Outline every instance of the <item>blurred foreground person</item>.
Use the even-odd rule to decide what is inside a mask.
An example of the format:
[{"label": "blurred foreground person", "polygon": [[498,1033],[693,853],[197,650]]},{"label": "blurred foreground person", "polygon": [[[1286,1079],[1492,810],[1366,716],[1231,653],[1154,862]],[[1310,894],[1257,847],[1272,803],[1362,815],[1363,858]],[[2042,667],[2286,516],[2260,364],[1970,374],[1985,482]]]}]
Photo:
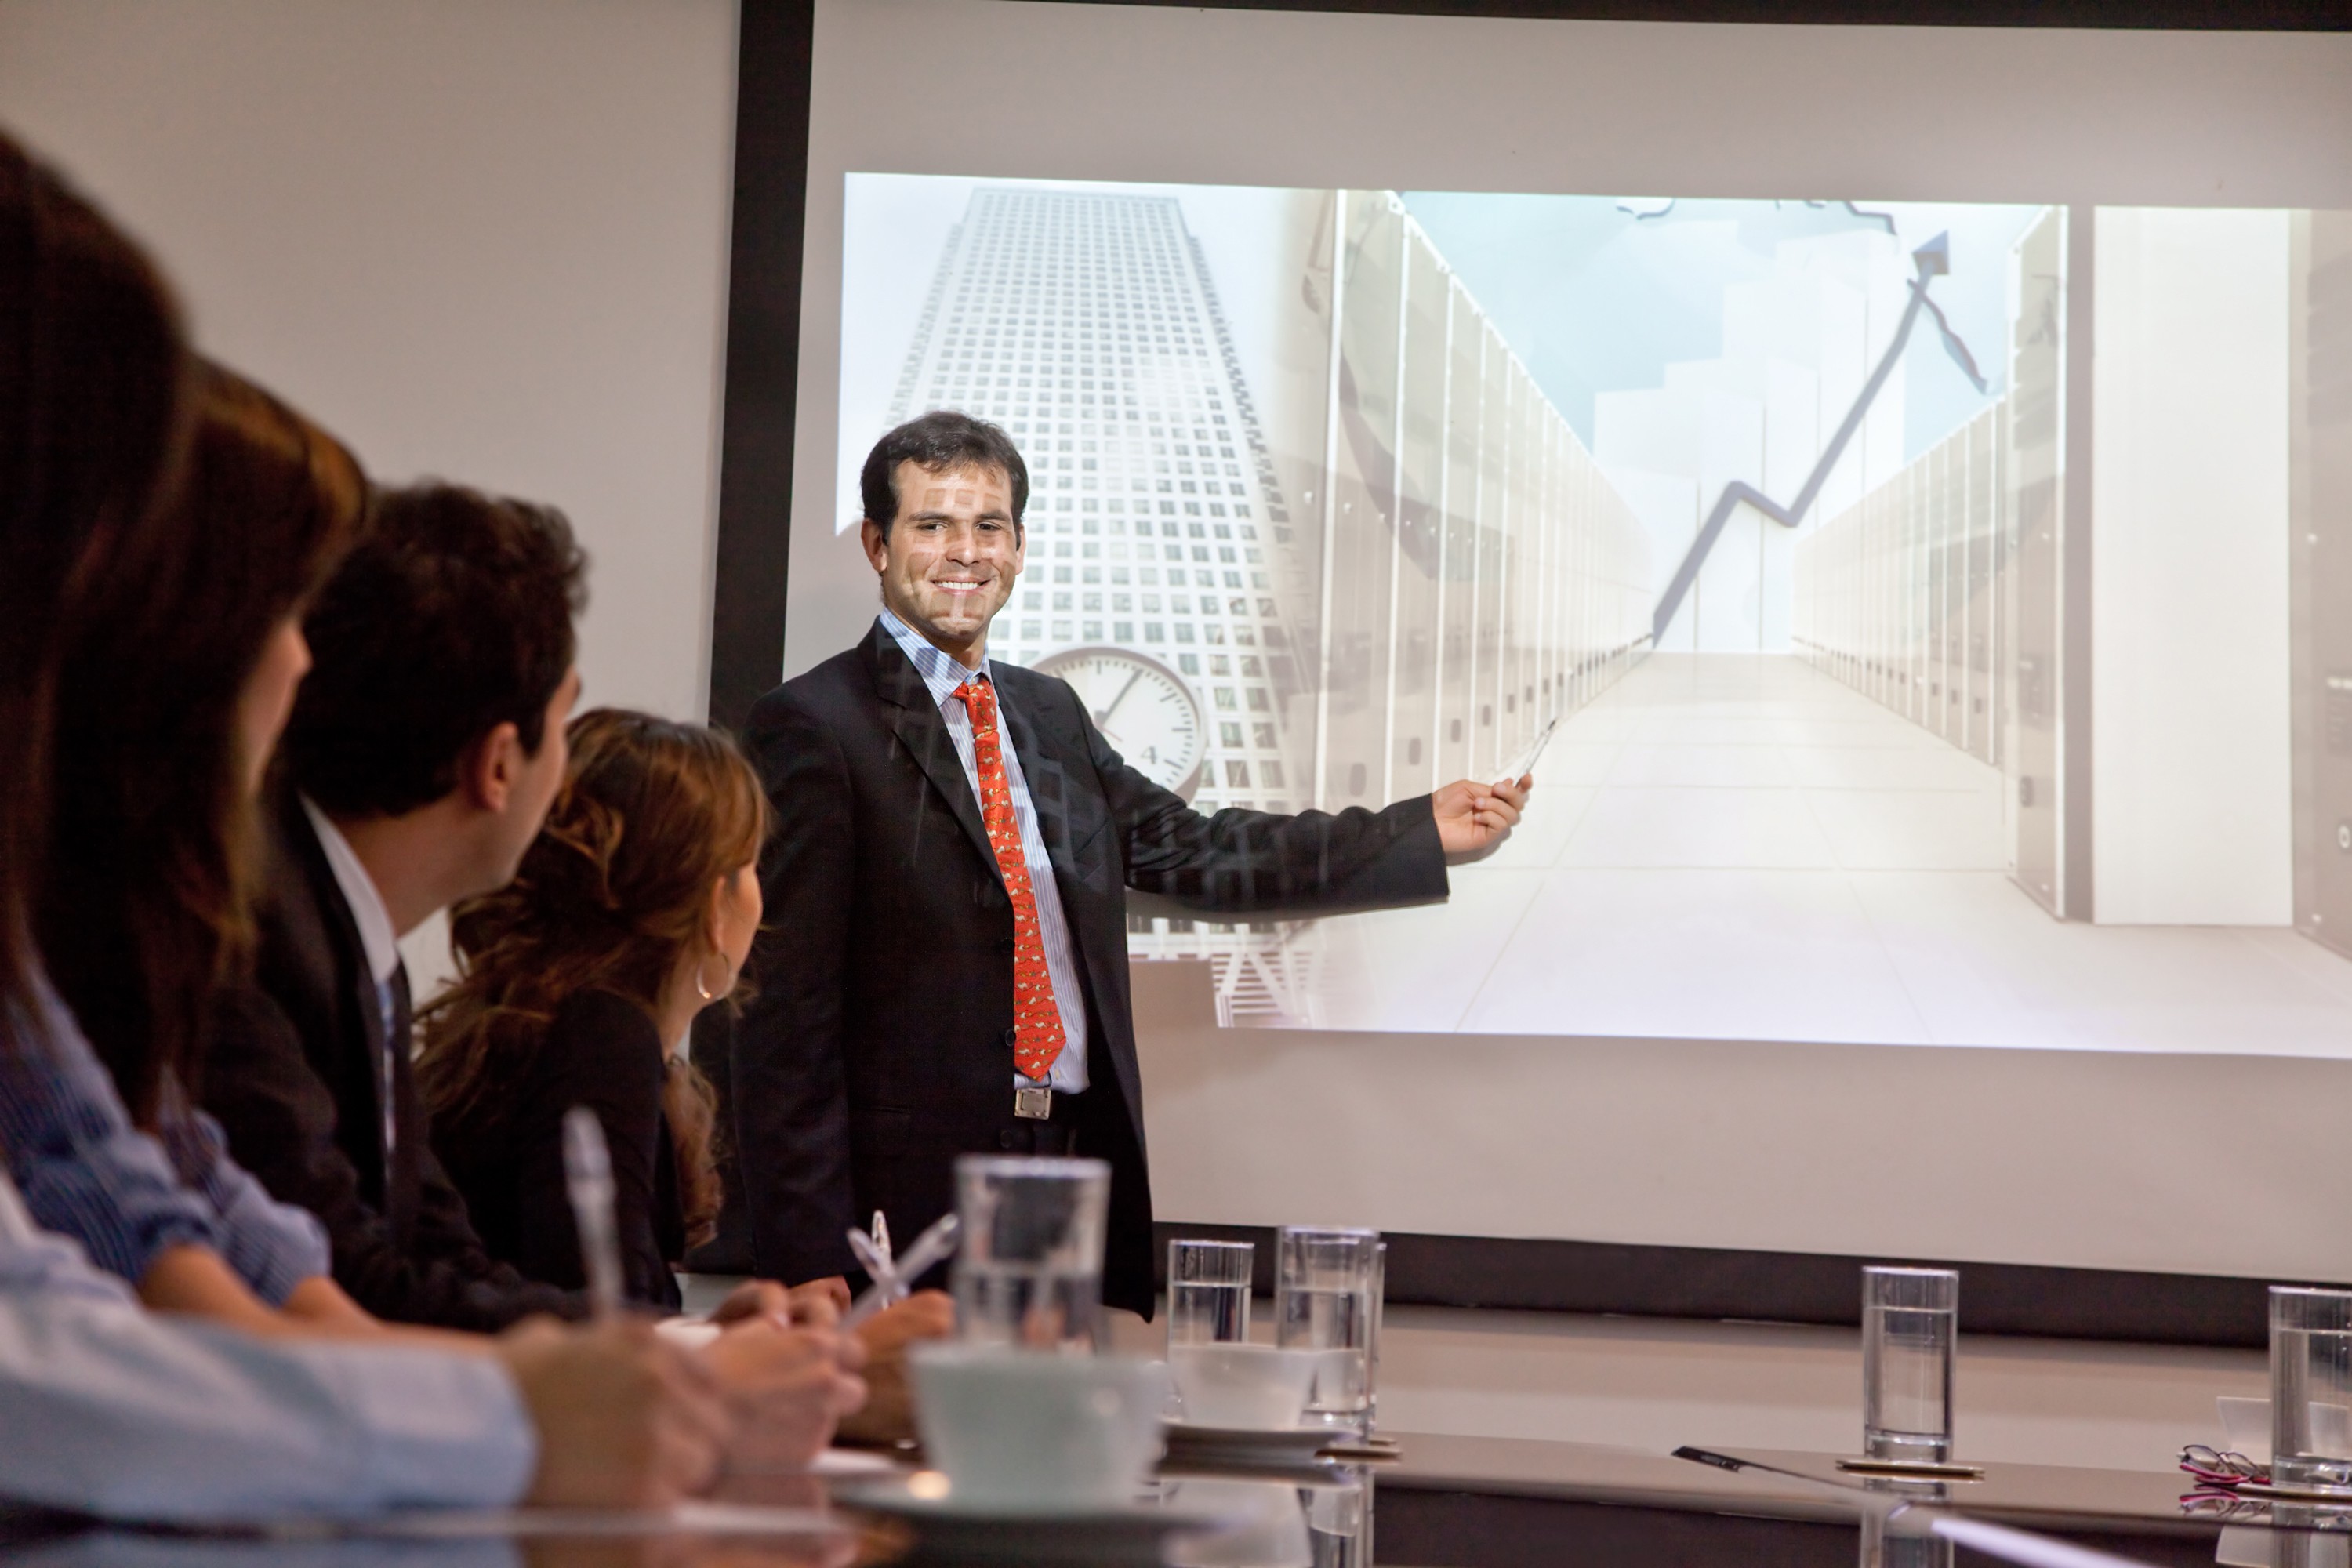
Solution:
[{"label": "blurred foreground person", "polygon": [[[34,915],[59,908],[52,838],[62,725],[59,698],[93,615],[128,604],[206,619],[216,570],[283,570],[190,536],[177,490],[199,404],[176,310],[147,260],[78,196],[0,135],[0,728],[12,752],[0,774],[0,1498],[118,1517],[182,1519],[295,1511],[356,1512],[404,1503],[662,1503],[709,1482],[729,1421],[706,1369],[627,1324],[578,1333],[544,1327],[444,1349],[350,1331],[306,1271],[317,1237],[273,1205],[219,1152],[216,1132],[190,1110],[170,1059],[135,1062],[150,1092],[142,1132],[44,970]],[[299,676],[299,643],[270,628],[215,679],[236,693],[205,711],[222,729],[223,773],[178,780],[206,822],[229,825],[268,721]],[[240,912],[234,832],[148,869],[197,907],[193,923],[142,903],[210,963],[229,948]],[[302,570],[323,563],[353,518],[339,515],[304,552]],[[126,953],[123,984],[152,1008],[153,971]],[[152,1316],[139,1297],[200,1314]],[[126,638],[169,629],[160,621],[120,627]]]}]

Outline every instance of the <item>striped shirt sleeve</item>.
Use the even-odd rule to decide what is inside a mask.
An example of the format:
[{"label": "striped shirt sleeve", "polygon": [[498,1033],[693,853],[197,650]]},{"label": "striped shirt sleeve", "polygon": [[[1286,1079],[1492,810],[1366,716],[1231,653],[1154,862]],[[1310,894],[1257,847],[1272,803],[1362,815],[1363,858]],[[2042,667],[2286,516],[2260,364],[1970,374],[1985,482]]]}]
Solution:
[{"label": "striped shirt sleeve", "polygon": [[43,986],[30,1003],[0,1002],[0,1145],[8,1173],[36,1224],[79,1241],[98,1266],[135,1285],[161,1254],[178,1246],[203,1246],[218,1252],[262,1299],[278,1305],[303,1278],[329,1271],[324,1233],[310,1217],[275,1204],[226,1156],[217,1131],[184,1110],[168,1111],[161,1142],[135,1129],[110,1078],[55,994]]}]

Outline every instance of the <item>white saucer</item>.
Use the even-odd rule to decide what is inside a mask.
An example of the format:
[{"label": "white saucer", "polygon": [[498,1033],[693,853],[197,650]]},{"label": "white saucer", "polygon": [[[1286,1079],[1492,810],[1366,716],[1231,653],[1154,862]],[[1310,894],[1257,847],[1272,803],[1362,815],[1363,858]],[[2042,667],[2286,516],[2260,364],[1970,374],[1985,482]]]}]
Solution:
[{"label": "white saucer", "polygon": [[1165,1538],[1179,1533],[1217,1533],[1238,1522],[1223,1515],[1145,1501],[1076,1509],[1014,1508],[961,1503],[951,1498],[918,1497],[902,1479],[871,1485],[835,1485],[833,1497],[840,1505],[884,1516],[914,1531],[920,1556],[977,1563],[1160,1564]]}]

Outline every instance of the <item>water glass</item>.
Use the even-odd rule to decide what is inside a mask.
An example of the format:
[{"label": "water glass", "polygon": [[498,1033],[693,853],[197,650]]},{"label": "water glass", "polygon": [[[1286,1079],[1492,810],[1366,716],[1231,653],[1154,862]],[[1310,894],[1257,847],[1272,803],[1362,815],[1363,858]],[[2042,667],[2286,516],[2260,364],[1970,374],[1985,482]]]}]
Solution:
[{"label": "water glass", "polygon": [[958,1334],[966,1342],[1044,1352],[1087,1352],[1104,1347],[1108,1341],[1101,1320],[1100,1286],[1110,1174],[1108,1164],[1099,1160],[966,1155],[955,1162],[961,1241],[952,1273]]},{"label": "water glass", "polygon": [[1931,1508],[1950,1502],[1950,1489],[1942,1483],[1873,1477],[1863,1480],[1864,1491],[1902,1500],[1903,1506],[1875,1505],[1864,1508],[1861,1515],[1858,1568],[1955,1568],[1957,1552],[1951,1540],[1933,1534]]},{"label": "water glass", "polygon": [[1372,1370],[1382,1276],[1380,1233],[1372,1229],[1285,1227],[1277,1234],[1277,1345],[1317,1352],[1318,1360],[1305,1416],[1308,1423],[1369,1433],[1372,1409]]},{"label": "water glass", "polygon": [[1168,1344],[1172,1354],[1177,1347],[1192,1344],[1241,1342],[1248,1340],[1255,1249],[1254,1243],[1202,1239],[1173,1239],[1169,1244],[1169,1301]]},{"label": "water glass", "polygon": [[1385,1269],[1389,1245],[1383,1239],[1375,1247],[1371,1297],[1371,1320],[1367,1360],[1366,1403],[1362,1425],[1362,1431],[1369,1436],[1375,1428],[1377,1424],[1377,1404],[1385,1295]]},{"label": "water glass", "polygon": [[1950,1458],[1958,1274],[1952,1270],[1865,1267],[1863,1311],[1864,1457],[1869,1459],[1943,1463]]},{"label": "water glass", "polygon": [[2352,1489],[2352,1291],[2273,1286],[2269,1291],[2273,1480],[2274,1485],[2302,1489]]},{"label": "water glass", "polygon": [[1305,1500],[1310,1557],[1313,1568],[1371,1568],[1373,1562],[1373,1477],[1369,1466],[1335,1467],[1330,1479],[1339,1483],[1300,1492]]}]

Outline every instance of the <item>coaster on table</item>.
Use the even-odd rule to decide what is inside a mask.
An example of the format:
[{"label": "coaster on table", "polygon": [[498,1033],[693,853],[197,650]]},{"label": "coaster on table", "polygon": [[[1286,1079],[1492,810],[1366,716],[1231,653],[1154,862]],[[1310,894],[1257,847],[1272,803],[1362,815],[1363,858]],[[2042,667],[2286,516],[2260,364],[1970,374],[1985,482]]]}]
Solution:
[{"label": "coaster on table", "polygon": [[1401,1443],[1395,1437],[1383,1435],[1368,1435],[1360,1437],[1345,1434],[1320,1450],[1322,1457],[1344,1460],[1393,1460],[1402,1458]]},{"label": "coaster on table", "polygon": [[1978,1481],[1985,1478],[1983,1466],[1964,1463],[1858,1458],[1840,1458],[1835,1460],[1836,1468],[1843,1472],[1903,1479]]},{"label": "coaster on table", "polygon": [[904,1478],[874,1485],[839,1488],[835,1496],[840,1505],[887,1518],[912,1531],[926,1552],[974,1564],[1061,1565],[1159,1564],[1164,1561],[1164,1542],[1172,1534],[1219,1534],[1240,1522],[1220,1512],[1162,1506],[1152,1502],[1025,1508],[972,1504],[916,1489]]},{"label": "coaster on table", "polygon": [[1354,1442],[1353,1436],[1319,1426],[1274,1428],[1233,1428],[1207,1426],[1182,1421],[1170,1421],[1163,1424],[1167,1455],[1171,1459],[1192,1458],[1234,1463],[1310,1463],[1335,1442]]},{"label": "coaster on table", "polygon": [[2352,1509],[2352,1488],[2332,1488],[2322,1486],[2288,1486],[2248,1480],[2238,1484],[2234,1489],[2236,1495],[2244,1498],[2320,1504],[2338,1509]]}]

